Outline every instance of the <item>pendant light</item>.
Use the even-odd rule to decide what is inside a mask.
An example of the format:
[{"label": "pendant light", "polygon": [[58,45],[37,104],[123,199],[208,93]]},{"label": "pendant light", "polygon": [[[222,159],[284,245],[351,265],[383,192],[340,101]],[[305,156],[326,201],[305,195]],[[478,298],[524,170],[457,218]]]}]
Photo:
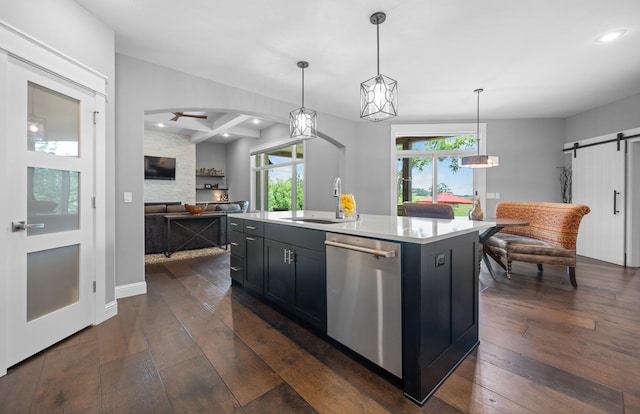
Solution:
[{"label": "pendant light", "polygon": [[308,67],[309,63],[306,61],[297,61],[297,66],[302,69],[302,106],[298,109],[290,113],[290,137],[300,139],[309,139],[317,137],[317,116],[316,112],[304,107],[304,69]]},{"label": "pendant light", "polygon": [[377,35],[377,75],[370,79],[360,84],[360,104],[361,112],[360,117],[364,119],[376,122],[397,116],[397,81],[394,80],[384,75],[380,74],[379,39],[379,25],[383,23],[386,19],[386,14],[382,12],[376,12],[370,16],[370,22],[376,25]]},{"label": "pendant light", "polygon": [[479,112],[479,98],[480,94],[484,90],[480,88],[473,91],[477,94],[477,130],[476,139],[477,155],[466,156],[459,158],[459,166],[469,168],[488,168],[500,165],[499,164],[499,156],[480,155],[480,147],[479,143],[480,139],[479,120],[480,117]]}]

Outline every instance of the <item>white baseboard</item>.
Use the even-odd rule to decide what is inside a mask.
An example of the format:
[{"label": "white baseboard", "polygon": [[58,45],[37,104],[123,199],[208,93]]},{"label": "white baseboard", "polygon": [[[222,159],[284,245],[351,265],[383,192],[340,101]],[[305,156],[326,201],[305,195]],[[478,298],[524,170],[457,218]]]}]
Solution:
[{"label": "white baseboard", "polygon": [[117,315],[118,311],[118,305],[116,300],[113,300],[113,301],[105,305],[105,310],[104,314],[105,320]]},{"label": "white baseboard", "polygon": [[105,304],[103,312],[96,315],[96,319],[93,325],[97,325],[117,315],[118,309],[117,301],[113,300],[112,302]]},{"label": "white baseboard", "polygon": [[116,299],[119,299],[128,297],[142,294],[146,294],[147,288],[146,282],[139,282],[125,285],[117,286],[115,288],[115,295]]}]

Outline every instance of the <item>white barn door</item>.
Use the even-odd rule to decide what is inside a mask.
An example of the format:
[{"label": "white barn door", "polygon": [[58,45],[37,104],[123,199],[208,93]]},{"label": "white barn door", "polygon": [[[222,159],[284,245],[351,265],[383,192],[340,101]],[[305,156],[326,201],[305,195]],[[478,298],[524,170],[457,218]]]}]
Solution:
[{"label": "white barn door", "polygon": [[625,163],[625,142],[621,142],[619,151],[617,141],[578,149],[576,156],[572,158],[572,203],[585,204],[591,208],[591,213],[585,216],[581,222],[577,244],[577,254],[620,265],[625,265],[625,216],[626,212]]}]

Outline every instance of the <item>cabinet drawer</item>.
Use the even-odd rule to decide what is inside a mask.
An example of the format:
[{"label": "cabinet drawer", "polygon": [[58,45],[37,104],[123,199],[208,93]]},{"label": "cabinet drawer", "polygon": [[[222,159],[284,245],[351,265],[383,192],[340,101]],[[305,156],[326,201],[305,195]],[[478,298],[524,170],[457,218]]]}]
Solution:
[{"label": "cabinet drawer", "polygon": [[232,254],[230,258],[230,275],[232,280],[242,285],[244,281],[244,258]]},{"label": "cabinet drawer", "polygon": [[265,238],[281,241],[281,242],[310,249],[325,252],[325,247],[324,243],[325,239],[325,232],[322,231],[271,223],[267,223],[264,230]]},{"label": "cabinet drawer", "polygon": [[231,247],[231,254],[241,257],[245,257],[245,234],[240,232],[235,231],[231,231],[229,234],[229,243]]},{"label": "cabinet drawer", "polygon": [[250,220],[244,220],[244,231],[245,233],[262,237],[264,233],[264,223],[260,221]]},{"label": "cabinet drawer", "polygon": [[237,218],[230,216],[228,216],[229,222],[229,229],[233,231],[244,231],[244,219]]}]

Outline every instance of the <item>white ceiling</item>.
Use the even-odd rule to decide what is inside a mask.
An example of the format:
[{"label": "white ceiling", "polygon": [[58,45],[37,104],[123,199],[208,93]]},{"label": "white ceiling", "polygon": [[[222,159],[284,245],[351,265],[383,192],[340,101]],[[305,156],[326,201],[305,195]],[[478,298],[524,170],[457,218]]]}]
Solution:
[{"label": "white ceiling", "polygon": [[[359,83],[376,74],[376,27],[369,22],[369,16],[376,11],[384,11],[388,18],[380,27],[380,72],[397,80],[399,87],[399,121],[422,120],[437,121],[475,119],[476,97],[472,90],[481,87],[486,90],[480,97],[481,117],[486,119],[567,117],[640,92],[640,0],[338,0],[246,0],[236,1],[202,0],[75,0],[115,30],[117,52],[226,84],[292,103],[292,110],[300,106],[301,72],[295,62],[306,59],[311,64],[305,71],[305,107],[353,120],[359,120]],[[628,30],[626,35],[611,44],[600,44],[594,40],[605,32],[620,28]]]}]

